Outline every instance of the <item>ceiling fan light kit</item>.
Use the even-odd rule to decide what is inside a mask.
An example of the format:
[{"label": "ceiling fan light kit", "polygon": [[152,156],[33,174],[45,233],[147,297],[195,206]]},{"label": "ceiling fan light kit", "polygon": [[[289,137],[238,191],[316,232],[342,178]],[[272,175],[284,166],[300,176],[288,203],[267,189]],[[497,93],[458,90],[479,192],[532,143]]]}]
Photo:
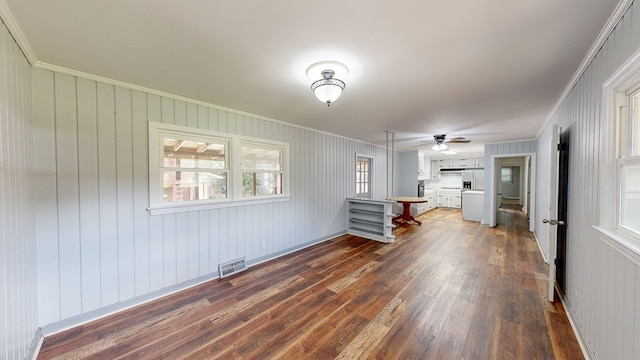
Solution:
[{"label": "ceiling fan light kit", "polygon": [[438,135],[434,135],[434,144],[431,148],[435,151],[443,151],[448,149],[448,146],[444,144],[445,142],[450,143],[468,143],[471,141],[461,137],[457,137],[446,140],[446,134],[440,134]]},{"label": "ceiling fan light kit", "polygon": [[442,143],[437,143],[432,146],[432,149],[436,151],[440,151],[447,150],[448,148],[448,146]]},{"label": "ceiling fan light kit", "polygon": [[312,64],[307,68],[306,73],[309,78],[314,81],[311,85],[311,89],[319,100],[329,105],[337,100],[346,86],[345,82],[339,78],[345,78],[348,73],[348,69],[344,64],[334,61],[323,61]]}]

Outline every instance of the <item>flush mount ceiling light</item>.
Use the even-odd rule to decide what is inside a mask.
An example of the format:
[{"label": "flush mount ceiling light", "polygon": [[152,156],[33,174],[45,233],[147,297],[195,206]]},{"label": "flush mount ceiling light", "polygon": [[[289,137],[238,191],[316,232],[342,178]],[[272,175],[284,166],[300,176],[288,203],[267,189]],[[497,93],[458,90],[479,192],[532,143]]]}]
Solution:
[{"label": "flush mount ceiling light", "polygon": [[307,68],[306,73],[309,78],[314,81],[311,85],[311,89],[319,100],[327,104],[328,106],[339,98],[346,85],[342,79],[344,79],[348,73],[348,69],[344,64],[334,61],[323,61],[321,62],[315,63]]}]

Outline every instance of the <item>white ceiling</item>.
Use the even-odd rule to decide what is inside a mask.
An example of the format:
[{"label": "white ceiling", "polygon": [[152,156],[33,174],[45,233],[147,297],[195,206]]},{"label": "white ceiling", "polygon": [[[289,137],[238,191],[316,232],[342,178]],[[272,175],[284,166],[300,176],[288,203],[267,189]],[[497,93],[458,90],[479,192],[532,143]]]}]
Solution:
[{"label": "white ceiling", "polygon": [[[5,2],[38,62],[76,70],[381,145],[385,145],[385,130],[395,131],[397,149],[408,149],[440,133],[471,139],[471,145],[451,147],[460,151],[482,151],[484,143],[531,139],[535,137],[616,6],[619,0],[460,0],[456,1],[416,0],[328,0],[320,2],[293,0],[250,1],[190,0],[114,0],[108,1],[86,0],[0,0]],[[342,97],[328,108],[312,95],[305,71],[310,64],[322,60],[337,60],[346,64],[350,71]]]}]

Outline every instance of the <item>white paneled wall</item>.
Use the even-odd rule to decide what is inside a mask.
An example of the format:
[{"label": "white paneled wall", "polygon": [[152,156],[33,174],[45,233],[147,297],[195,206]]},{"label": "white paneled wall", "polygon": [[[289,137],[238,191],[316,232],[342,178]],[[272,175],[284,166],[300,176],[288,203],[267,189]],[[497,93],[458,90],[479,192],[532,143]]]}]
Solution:
[{"label": "white paneled wall", "polygon": [[33,224],[34,214],[33,180],[31,165],[33,160],[31,116],[31,68],[4,25],[0,23],[0,359],[25,359],[38,327],[36,272],[36,244]]},{"label": "white paneled wall", "polygon": [[[320,132],[212,107],[34,68],[34,120],[37,127],[35,143],[39,157],[35,163],[37,187],[37,233],[39,262],[40,324],[47,325],[170,288],[198,278],[215,276],[219,263],[245,256],[250,264],[346,232],[345,198],[355,194],[355,153],[374,156],[374,194],[381,199],[386,193],[386,166],[385,149]],[[148,206],[148,122],[160,122],[286,142],[290,144],[291,200],[283,202],[150,216],[146,210]]]},{"label": "white paneled wall", "polygon": [[[602,150],[603,132],[605,119],[602,115],[603,84],[640,45],[640,4],[634,2],[609,37],[578,82],[555,113],[551,122],[538,139],[538,154],[540,177],[548,176],[550,152],[549,143],[552,125],[557,124],[570,133],[569,186],[569,205],[567,223],[567,263],[566,298],[569,311],[594,359],[640,359],[640,268],[640,264],[623,255],[603,240],[591,226],[599,223],[600,212],[599,155]],[[537,192],[540,212],[548,208],[549,202],[547,189]],[[539,228],[538,238],[545,237],[546,228]]]}]

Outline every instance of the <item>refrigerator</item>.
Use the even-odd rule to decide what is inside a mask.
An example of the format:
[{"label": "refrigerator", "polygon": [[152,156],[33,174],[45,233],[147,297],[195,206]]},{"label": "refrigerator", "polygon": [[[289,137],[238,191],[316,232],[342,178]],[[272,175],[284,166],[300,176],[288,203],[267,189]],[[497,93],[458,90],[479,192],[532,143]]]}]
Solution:
[{"label": "refrigerator", "polygon": [[484,190],[484,169],[466,169],[462,171],[462,175],[463,189],[474,190]]}]

